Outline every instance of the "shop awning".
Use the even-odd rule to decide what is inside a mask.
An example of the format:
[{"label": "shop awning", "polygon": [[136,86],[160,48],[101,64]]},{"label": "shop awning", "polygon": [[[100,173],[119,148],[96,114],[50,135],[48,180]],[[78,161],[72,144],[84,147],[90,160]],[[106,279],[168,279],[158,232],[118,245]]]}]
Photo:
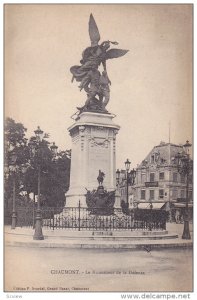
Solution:
[{"label": "shop awning", "polygon": [[[186,206],[186,204],[184,203],[173,203],[173,206],[177,208],[185,208]],[[188,206],[189,208],[193,208],[193,204],[191,203],[189,203]]]},{"label": "shop awning", "polygon": [[[152,205],[152,209],[161,209],[166,203],[164,202],[154,203],[153,201]],[[150,203],[139,203],[138,206],[139,209],[150,209]]]}]

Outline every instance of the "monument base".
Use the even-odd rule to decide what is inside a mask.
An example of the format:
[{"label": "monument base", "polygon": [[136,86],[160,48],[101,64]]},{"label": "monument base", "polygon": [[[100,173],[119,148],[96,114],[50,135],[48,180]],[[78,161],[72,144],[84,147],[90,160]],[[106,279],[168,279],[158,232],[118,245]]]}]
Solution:
[{"label": "monument base", "polygon": [[80,206],[85,208],[87,207],[86,200],[86,196],[87,190],[84,188],[75,188],[77,189],[69,190],[66,194],[66,207],[78,207],[79,205],[79,200],[80,202]]},{"label": "monument base", "polygon": [[79,200],[80,202],[80,206],[84,208],[87,208],[86,199],[87,198],[83,195],[76,195],[74,196],[66,196],[66,207],[78,207],[79,205]]},{"label": "monument base", "polygon": [[70,186],[69,190],[66,194],[66,207],[77,207],[79,204],[79,200],[82,207],[87,207],[86,202],[86,198],[87,190],[92,191],[98,187],[97,176],[101,170],[104,174],[104,189],[110,192],[116,190],[116,180],[115,175],[116,169],[115,164],[116,142],[116,135],[120,127],[112,122],[115,115],[92,112],[82,112],[77,118],[72,126],[68,129],[70,133],[72,140],[71,172],[70,175]]},{"label": "monument base", "polygon": [[121,198],[119,194],[119,192],[118,194],[116,190],[115,197],[115,201],[114,208],[121,208]]}]

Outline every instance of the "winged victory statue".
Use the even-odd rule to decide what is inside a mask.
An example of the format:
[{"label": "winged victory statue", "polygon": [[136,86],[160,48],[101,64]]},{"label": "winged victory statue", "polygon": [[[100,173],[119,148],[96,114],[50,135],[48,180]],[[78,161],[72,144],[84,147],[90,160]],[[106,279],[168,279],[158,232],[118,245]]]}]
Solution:
[{"label": "winged victory statue", "polygon": [[[110,90],[109,86],[111,83],[107,73],[106,61],[109,59],[117,58],[122,56],[126,54],[129,50],[115,49],[110,49],[111,44],[118,45],[118,42],[104,41],[99,45],[100,38],[100,34],[96,23],[92,14],[91,13],[89,20],[89,33],[91,44],[91,46],[85,49],[82,54],[82,58],[80,61],[80,65],[75,65],[70,68],[70,70],[73,76],[72,79],[72,83],[75,80],[80,83],[79,87],[80,91],[83,90],[87,93],[87,99],[84,106],[78,109],[80,113],[85,111],[89,111],[107,113],[106,106],[108,104],[110,97]],[[99,67],[102,68],[102,71],[99,70]]]}]

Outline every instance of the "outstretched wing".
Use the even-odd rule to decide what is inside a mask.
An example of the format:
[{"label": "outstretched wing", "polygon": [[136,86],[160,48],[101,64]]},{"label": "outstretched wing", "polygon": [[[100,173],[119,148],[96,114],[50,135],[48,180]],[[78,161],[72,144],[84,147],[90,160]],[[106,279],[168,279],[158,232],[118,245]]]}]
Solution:
[{"label": "outstretched wing", "polygon": [[89,23],[89,34],[92,45],[97,45],[100,39],[100,36],[98,28],[96,23],[92,14],[90,14]]},{"label": "outstretched wing", "polygon": [[106,55],[106,59],[111,59],[120,57],[125,55],[129,50],[115,49],[109,49],[111,50],[107,51]]}]

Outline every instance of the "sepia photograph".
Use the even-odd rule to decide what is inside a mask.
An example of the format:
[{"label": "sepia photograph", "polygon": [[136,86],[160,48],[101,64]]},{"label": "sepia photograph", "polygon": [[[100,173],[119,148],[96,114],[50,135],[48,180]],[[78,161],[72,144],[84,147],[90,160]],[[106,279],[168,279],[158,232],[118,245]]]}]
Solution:
[{"label": "sepia photograph", "polygon": [[4,7],[4,165],[4,288],[4,292],[14,297],[14,293],[44,294],[53,292],[61,294],[100,292],[139,293],[184,293],[186,299],[194,291],[193,264],[193,4],[17,4],[6,3]]}]

